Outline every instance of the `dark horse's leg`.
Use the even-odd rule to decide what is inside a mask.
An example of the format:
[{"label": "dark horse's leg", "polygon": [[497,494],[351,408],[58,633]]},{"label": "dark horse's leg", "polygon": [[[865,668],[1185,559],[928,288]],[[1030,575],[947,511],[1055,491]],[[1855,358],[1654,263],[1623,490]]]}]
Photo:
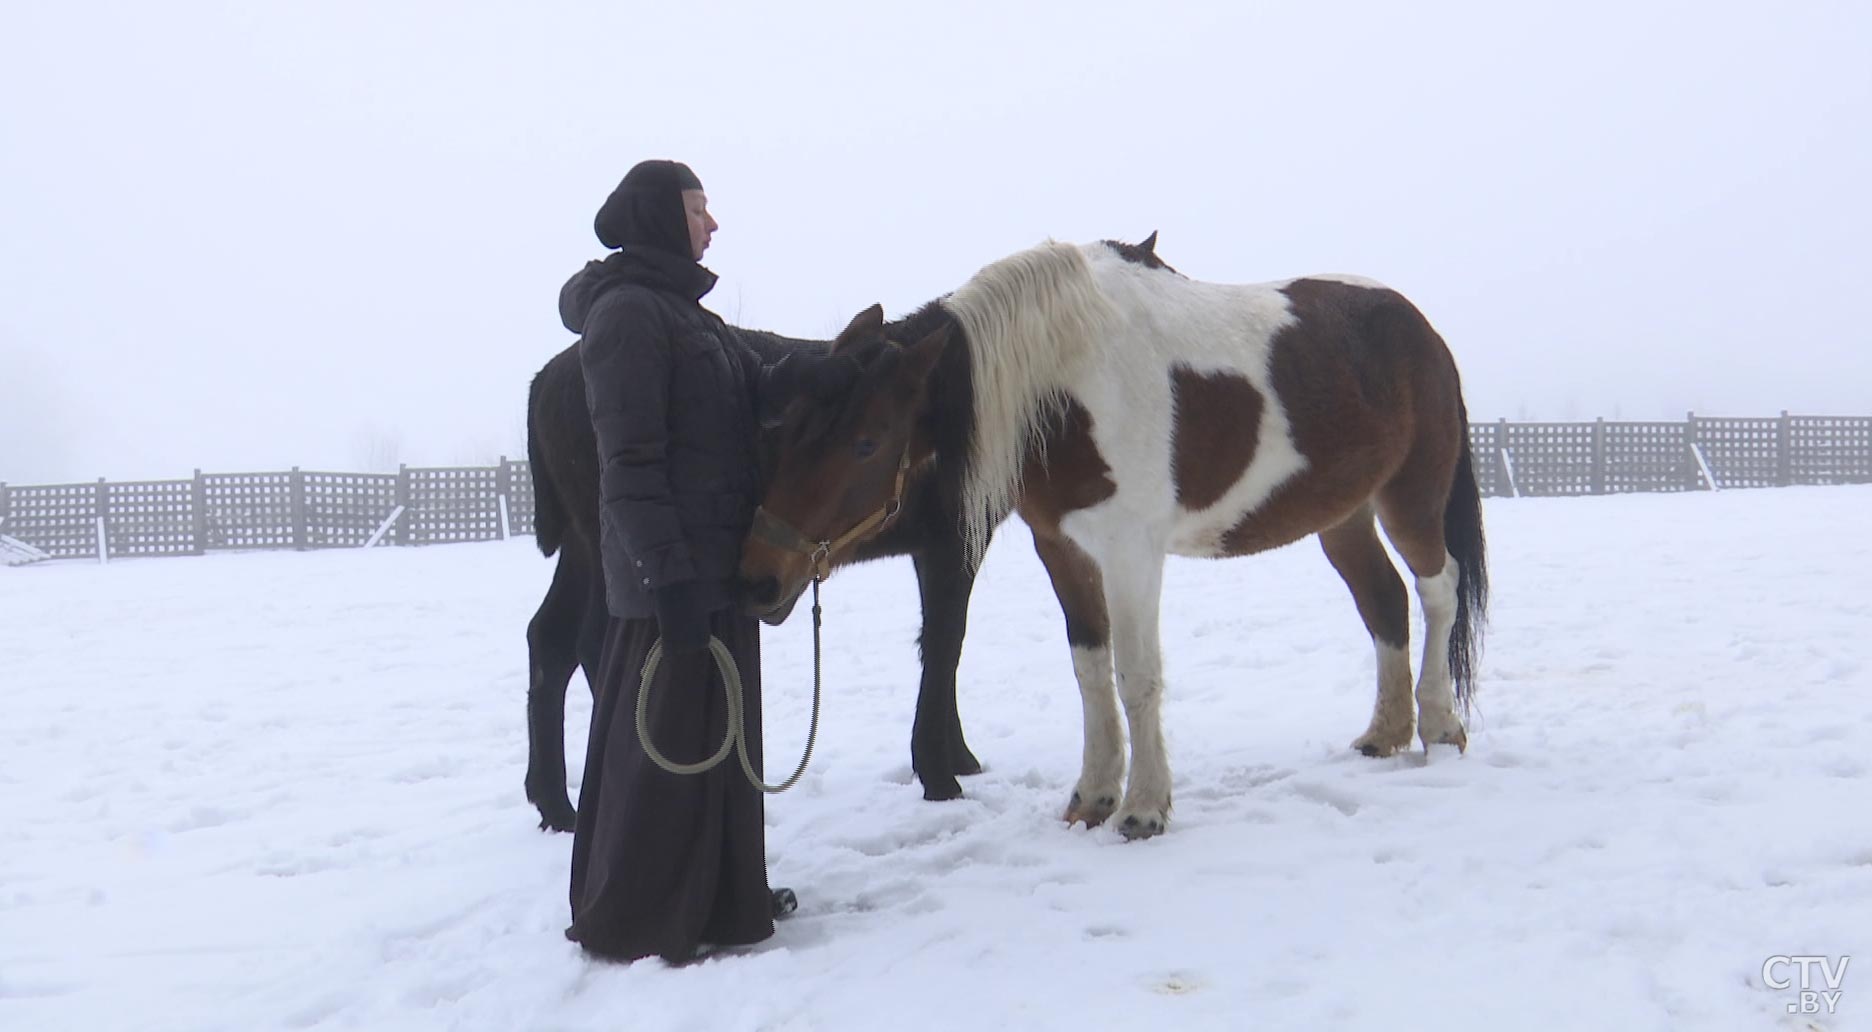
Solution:
[{"label": "dark horse's leg", "polygon": [[528,768],[525,779],[526,795],[539,811],[543,830],[572,831],[576,813],[567,794],[564,741],[565,695],[573,670],[584,662],[588,671],[595,670],[596,656],[585,656],[593,598],[592,571],[573,548],[562,548],[548,593],[527,628],[530,670],[527,709],[529,740]]},{"label": "dark horse's leg", "polygon": [[973,775],[983,769],[964,740],[957,706],[956,673],[966,629],[967,611],[975,574],[962,559],[959,541],[928,545],[913,556],[920,587],[923,622],[919,642],[923,667],[912,739],[912,767],[924,787],[925,800],[951,800],[963,794],[956,775]]}]

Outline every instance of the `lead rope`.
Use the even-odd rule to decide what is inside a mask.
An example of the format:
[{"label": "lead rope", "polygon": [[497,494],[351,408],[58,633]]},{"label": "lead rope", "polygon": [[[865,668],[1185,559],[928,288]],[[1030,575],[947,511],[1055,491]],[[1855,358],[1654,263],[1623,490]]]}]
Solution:
[{"label": "lead rope", "polygon": [[811,721],[804,753],[794,773],[778,786],[765,784],[754,769],[748,754],[743,712],[743,686],[738,669],[728,648],[718,637],[710,635],[708,646],[723,680],[727,706],[727,726],[722,744],[709,759],[693,764],[681,764],[668,760],[652,743],[646,725],[646,714],[654,676],[663,655],[661,637],[653,643],[646,658],[636,705],[636,722],[639,741],[649,758],[663,770],[680,775],[702,774],[713,769],[725,761],[731,749],[738,751],[742,768],[750,784],[767,794],[781,793],[795,786],[806,770],[815,745],[821,703],[821,637],[822,615],[819,597],[820,576],[812,580],[813,602],[813,689]]}]

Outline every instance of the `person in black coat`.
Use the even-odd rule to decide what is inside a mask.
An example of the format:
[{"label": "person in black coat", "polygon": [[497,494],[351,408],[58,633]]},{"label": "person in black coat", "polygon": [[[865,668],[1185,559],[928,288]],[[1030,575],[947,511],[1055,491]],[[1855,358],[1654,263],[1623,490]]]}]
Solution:
[{"label": "person in black coat", "polygon": [[681,763],[707,757],[723,739],[727,713],[720,676],[706,647],[711,634],[724,641],[740,670],[750,760],[761,771],[759,622],[743,613],[734,589],[740,549],[758,502],[760,483],[756,436],[759,421],[795,391],[837,377],[839,361],[791,353],[770,366],[761,351],[699,303],[717,280],[699,261],[717,228],[698,177],[680,162],[646,161],[634,167],[603,204],[594,222],[599,241],[617,252],[587,265],[561,289],[560,315],[578,342],[600,468],[601,554],[609,614],[573,840],[568,937],[594,954],[628,961],[653,955],[683,963],[710,945],[744,945],[771,937],[775,918],[794,905],[791,891],[770,889],[766,867],[762,796],[732,760],[702,775],[678,776],[653,765],[638,740],[634,709],[648,649],[660,636],[664,650],[645,723],[660,752]]}]

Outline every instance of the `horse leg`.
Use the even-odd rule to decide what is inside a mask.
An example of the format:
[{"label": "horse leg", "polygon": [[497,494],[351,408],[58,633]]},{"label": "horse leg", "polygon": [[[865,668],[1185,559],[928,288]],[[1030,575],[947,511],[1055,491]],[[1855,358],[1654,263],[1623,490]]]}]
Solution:
[{"label": "horse leg", "polygon": [[924,787],[924,798],[931,801],[954,799],[963,795],[956,775],[977,773],[982,769],[962,738],[956,692],[956,673],[966,629],[966,620],[974,573],[962,562],[959,550],[933,546],[914,554],[913,559],[918,578],[922,605],[922,627],[919,637],[922,671],[911,745],[913,770]]},{"label": "horse leg", "polygon": [[[960,544],[958,540],[950,557],[939,561],[951,562],[955,578],[953,595],[956,631],[953,652],[943,657],[936,668],[943,681],[948,702],[948,717],[951,726],[949,740],[949,769],[958,776],[973,776],[983,772],[982,764],[967,744],[960,719],[956,680],[961,650],[966,634],[967,611],[977,570],[961,561]],[[923,653],[924,677],[928,677],[929,665],[927,653]]]},{"label": "horse leg", "polygon": [[1127,719],[1132,759],[1123,803],[1115,818],[1120,832],[1127,840],[1150,837],[1166,830],[1171,806],[1171,784],[1161,720],[1163,681],[1159,625],[1164,553],[1158,543],[1133,541],[1128,549],[1118,552],[1115,560],[1102,564],[1111,623],[1118,691]]},{"label": "horse leg", "polygon": [[1358,610],[1370,634],[1376,652],[1377,694],[1370,726],[1352,745],[1367,756],[1384,757],[1408,748],[1415,718],[1411,697],[1408,600],[1404,585],[1376,534],[1371,509],[1365,508],[1348,520],[1318,534],[1325,555],[1351,591]]},{"label": "horse leg", "polygon": [[1410,511],[1389,501],[1380,507],[1380,519],[1389,538],[1415,575],[1417,592],[1425,615],[1424,655],[1416,690],[1419,738],[1426,750],[1433,744],[1453,745],[1466,751],[1466,731],[1455,709],[1449,654],[1450,637],[1455,623],[1460,566],[1446,549],[1440,505],[1425,514],[1422,506]]},{"label": "horse leg", "polygon": [[1425,651],[1420,678],[1416,690],[1419,712],[1419,734],[1426,751],[1433,744],[1453,745],[1466,752],[1466,731],[1455,709],[1449,653],[1449,641],[1456,617],[1460,568],[1456,560],[1446,554],[1442,569],[1432,576],[1418,576],[1416,585],[1426,618]]},{"label": "horse leg", "polygon": [[1069,824],[1081,821],[1094,828],[1110,817],[1117,808],[1124,767],[1122,731],[1113,682],[1109,621],[1100,571],[1089,555],[1065,537],[1036,530],[1033,535],[1036,552],[1047,570],[1065,619],[1065,627],[1084,712],[1084,743],[1081,774],[1062,818]]},{"label": "horse leg", "polygon": [[582,564],[563,548],[548,593],[527,628],[530,676],[527,700],[529,754],[525,785],[527,798],[540,812],[542,829],[572,831],[577,816],[567,793],[564,748],[564,697],[573,671],[580,663],[580,638],[586,615],[589,577]]}]

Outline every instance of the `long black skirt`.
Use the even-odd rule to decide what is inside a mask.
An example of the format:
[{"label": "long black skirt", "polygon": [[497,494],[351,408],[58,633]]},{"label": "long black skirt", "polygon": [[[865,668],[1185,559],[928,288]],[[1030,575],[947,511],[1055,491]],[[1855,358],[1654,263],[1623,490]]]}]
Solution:
[{"label": "long black skirt", "polygon": [[[644,661],[658,634],[655,619],[613,620],[607,626],[574,834],[570,887],[572,921],[565,934],[592,953],[625,961],[655,955],[678,962],[692,958],[701,944],[740,945],[763,941],[775,932],[765,858],[763,794],[748,783],[736,755],[702,775],[675,775],[658,768],[643,751],[636,730],[636,706]],[[647,719],[655,746],[668,760],[695,763],[714,753],[726,728],[726,700],[712,653],[705,651],[660,662]],[[733,653],[742,680],[749,755],[757,773],[762,772],[759,622],[729,608],[710,616],[710,629]]]}]

